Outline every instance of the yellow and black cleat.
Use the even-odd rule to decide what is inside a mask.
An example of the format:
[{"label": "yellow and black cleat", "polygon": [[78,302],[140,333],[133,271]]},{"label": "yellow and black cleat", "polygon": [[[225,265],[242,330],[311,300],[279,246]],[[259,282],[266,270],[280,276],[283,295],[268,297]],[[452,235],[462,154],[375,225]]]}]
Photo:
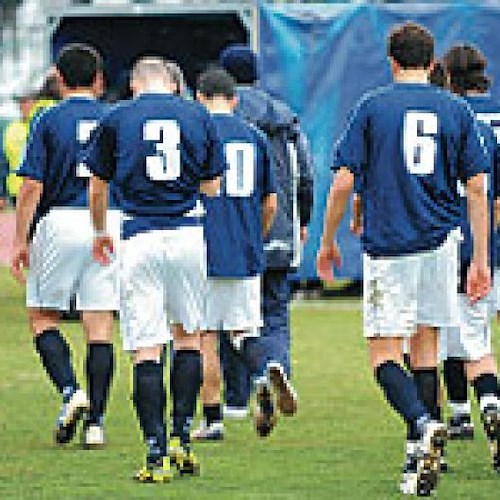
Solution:
[{"label": "yellow and black cleat", "polygon": [[166,483],[170,482],[173,478],[170,461],[168,457],[162,457],[160,460],[154,463],[147,463],[145,467],[140,470],[134,475],[134,479],[139,482],[144,483]]},{"label": "yellow and black cleat", "polygon": [[180,475],[191,475],[196,476],[200,474],[200,465],[198,459],[191,450],[186,448],[181,445],[179,438],[172,438],[170,442],[169,448],[170,464],[176,467]]}]

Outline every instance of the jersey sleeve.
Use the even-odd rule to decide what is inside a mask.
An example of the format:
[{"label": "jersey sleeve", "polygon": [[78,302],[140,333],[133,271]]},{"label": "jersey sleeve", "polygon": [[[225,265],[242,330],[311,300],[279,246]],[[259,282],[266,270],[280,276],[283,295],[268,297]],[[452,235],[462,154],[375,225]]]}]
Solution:
[{"label": "jersey sleeve", "polygon": [[16,172],[19,177],[26,177],[41,182],[45,179],[47,171],[47,159],[48,135],[46,123],[41,114],[35,121],[32,126],[23,158],[19,167]]},{"label": "jersey sleeve", "polygon": [[207,113],[205,122],[206,132],[206,141],[205,145],[206,151],[204,166],[201,176],[201,180],[212,180],[223,174],[226,168],[226,164],[224,152],[224,147],[217,132],[215,124]]},{"label": "jersey sleeve", "polygon": [[265,137],[261,137],[262,151],[263,173],[263,181],[262,192],[264,196],[277,192],[276,177],[275,171],[276,167],[273,155],[269,141]]},{"label": "jersey sleeve", "polygon": [[495,147],[493,157],[493,170],[494,182],[493,186],[494,190],[494,197],[495,199],[500,197],[500,143],[495,141]]},{"label": "jersey sleeve", "polygon": [[478,123],[475,118],[471,109],[465,104],[463,115],[463,123],[461,147],[462,145],[460,168],[459,174],[461,179],[465,181],[478,174],[488,172],[488,159],[481,135]]},{"label": "jersey sleeve", "polygon": [[104,118],[92,134],[88,145],[84,152],[84,161],[91,172],[96,176],[106,181],[110,181],[114,178],[116,169],[116,129],[110,116]]},{"label": "jersey sleeve", "polygon": [[334,157],[332,166],[332,170],[336,171],[342,167],[346,167],[356,176],[361,175],[362,170],[367,163],[367,147],[366,142],[367,120],[367,100],[363,99],[355,108],[352,112],[345,131],[335,146],[334,151]]}]

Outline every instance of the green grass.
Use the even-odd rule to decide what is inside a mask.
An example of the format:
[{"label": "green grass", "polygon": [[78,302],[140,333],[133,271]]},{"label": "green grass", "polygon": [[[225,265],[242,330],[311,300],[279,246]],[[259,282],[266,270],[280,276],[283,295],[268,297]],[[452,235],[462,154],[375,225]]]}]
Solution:
[{"label": "green grass", "polygon": [[[293,308],[292,317],[294,344],[293,363],[296,384],[300,397],[300,408],[296,419],[282,418],[274,433],[267,439],[258,439],[254,433],[251,420],[227,423],[227,439],[221,444],[201,444],[195,447],[203,468],[200,478],[178,479],[167,485],[142,485],[133,483],[129,477],[142,462],[144,450],[130,400],[130,366],[127,358],[118,351],[117,370],[107,421],[108,448],[98,451],[82,451],[77,443],[58,449],[52,442],[52,428],[59,409],[59,398],[47,381],[33,348],[28,328],[21,290],[4,269],[0,269],[0,493],[0,499],[65,499],[80,498],[105,499],[151,498],[164,495],[170,498],[194,499],[199,498],[296,498],[379,499],[402,498],[396,491],[403,454],[403,425],[383,401],[368,368],[365,345],[361,333],[361,315],[357,307],[349,307],[349,302],[302,304]],[[448,449],[452,471],[442,479],[437,497],[441,499],[498,499],[500,481],[490,469],[485,439],[479,431],[473,443],[452,443]],[[71,343],[77,368],[82,374],[84,345],[78,324],[64,324],[63,329]]]}]

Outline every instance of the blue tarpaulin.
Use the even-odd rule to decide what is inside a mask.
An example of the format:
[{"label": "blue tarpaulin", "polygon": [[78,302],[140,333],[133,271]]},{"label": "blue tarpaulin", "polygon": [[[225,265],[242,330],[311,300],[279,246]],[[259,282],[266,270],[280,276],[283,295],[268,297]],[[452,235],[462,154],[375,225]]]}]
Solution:
[{"label": "blue tarpaulin", "polygon": [[[436,39],[436,54],[438,58],[455,42],[469,42],[479,46],[489,60],[488,71],[498,85],[493,85],[492,94],[500,101],[500,6],[478,5],[477,1],[449,4],[325,4],[261,5],[259,42],[262,59],[262,83],[271,93],[285,101],[299,114],[305,131],[311,141],[316,167],[315,208],[303,265],[300,272],[302,278],[315,278],[315,256],[318,247],[327,195],[331,180],[330,168],[333,146],[343,129],[349,111],[364,92],[390,81],[390,73],[386,55],[386,39],[392,25],[409,20],[421,23],[432,31]],[[338,239],[343,255],[343,264],[337,275],[354,278],[361,277],[360,242],[350,234],[347,216],[340,229]]]}]

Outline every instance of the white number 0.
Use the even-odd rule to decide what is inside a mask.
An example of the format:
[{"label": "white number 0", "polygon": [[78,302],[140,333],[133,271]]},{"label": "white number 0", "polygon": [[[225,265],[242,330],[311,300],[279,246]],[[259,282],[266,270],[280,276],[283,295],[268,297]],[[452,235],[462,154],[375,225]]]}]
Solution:
[{"label": "white number 0", "polygon": [[410,174],[419,175],[427,175],[434,173],[437,149],[436,136],[438,129],[438,118],[434,113],[428,112],[410,111],[406,113],[404,123],[404,150],[406,166]]},{"label": "white number 0", "polygon": [[225,155],[228,166],[226,173],[226,195],[233,197],[248,197],[253,194],[255,186],[255,145],[252,143],[225,143]]},{"label": "white number 0", "polygon": [[154,181],[174,181],[180,177],[181,173],[181,156],[179,148],[181,140],[181,133],[180,128],[177,122],[173,120],[151,120],[144,123],[143,134],[143,139],[147,141],[153,141],[155,144],[157,155],[146,156],[146,172],[148,177]]}]

